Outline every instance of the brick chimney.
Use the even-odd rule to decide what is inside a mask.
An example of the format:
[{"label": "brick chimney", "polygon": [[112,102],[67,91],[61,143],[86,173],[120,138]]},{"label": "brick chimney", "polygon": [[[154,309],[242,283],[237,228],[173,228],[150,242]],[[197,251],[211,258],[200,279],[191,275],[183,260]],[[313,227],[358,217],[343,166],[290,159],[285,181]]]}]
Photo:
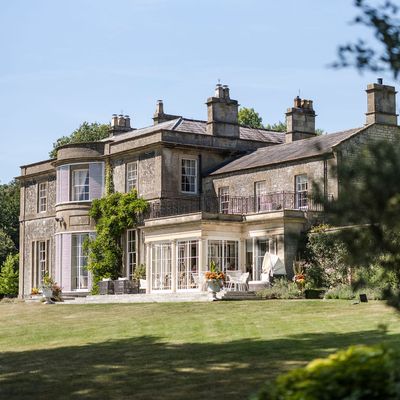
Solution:
[{"label": "brick chimney", "polygon": [[383,84],[383,80],[380,78],[377,83],[368,84],[366,92],[367,92],[367,103],[366,124],[378,123],[379,124],[393,125],[397,126],[396,101],[396,94],[395,87],[386,85]]},{"label": "brick chimney", "polygon": [[287,130],[285,140],[286,143],[290,143],[297,140],[305,139],[316,136],[315,129],[315,119],[316,115],[313,106],[313,102],[310,100],[301,99],[298,95],[294,100],[294,107],[288,109],[286,113],[286,118]]},{"label": "brick chimney", "polygon": [[237,100],[230,99],[229,88],[227,85],[222,86],[221,84],[217,84],[215,90],[214,96],[207,99],[207,110],[208,114],[206,132],[211,135],[235,138],[239,138],[240,135],[238,121],[238,109],[239,105]]},{"label": "brick chimney", "polygon": [[123,133],[129,131],[133,130],[130,125],[130,117],[127,115],[118,114],[113,114],[111,120],[110,132],[110,136],[111,136]]},{"label": "brick chimney", "polygon": [[156,110],[153,116],[154,125],[164,122],[180,118],[182,116],[173,115],[164,113],[164,108],[163,101],[161,100],[157,100],[156,109]]}]

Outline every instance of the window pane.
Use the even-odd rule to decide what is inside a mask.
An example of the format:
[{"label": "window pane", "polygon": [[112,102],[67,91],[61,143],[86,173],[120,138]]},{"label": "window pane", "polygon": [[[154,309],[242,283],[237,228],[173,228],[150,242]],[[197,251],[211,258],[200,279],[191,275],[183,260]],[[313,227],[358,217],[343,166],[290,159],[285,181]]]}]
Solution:
[{"label": "window pane", "polygon": [[73,201],[85,201],[89,200],[89,169],[80,169],[78,170],[74,170],[72,176],[72,191],[73,189],[72,195]]},{"label": "window pane", "polygon": [[41,183],[39,184],[38,193],[38,198],[39,212],[45,212],[47,209],[47,183],[45,182],[46,183]]},{"label": "window pane", "polygon": [[229,208],[230,210],[229,203],[230,205],[229,187],[220,187],[218,191],[219,197],[220,213],[227,214],[229,213]]},{"label": "window pane", "polygon": [[127,266],[128,278],[131,279],[133,278],[133,274],[136,268],[137,264],[137,260],[136,239],[136,231],[134,230],[129,230],[127,233]]},{"label": "window pane", "polygon": [[196,184],[197,186],[197,160],[182,159],[181,164],[181,192],[196,193],[197,191]]},{"label": "window pane", "polygon": [[88,236],[86,232],[85,234],[72,234],[72,250],[71,263],[71,279],[72,277],[71,285],[72,289],[78,290],[81,289],[88,289],[88,280],[87,259],[87,255],[83,248],[83,243]]},{"label": "window pane", "polygon": [[137,178],[138,174],[137,161],[129,163],[126,166],[126,182],[127,192],[131,191],[133,189],[137,189]]},{"label": "window pane", "polygon": [[296,201],[296,208],[306,208],[308,205],[308,179],[307,174],[303,174],[295,177]]}]

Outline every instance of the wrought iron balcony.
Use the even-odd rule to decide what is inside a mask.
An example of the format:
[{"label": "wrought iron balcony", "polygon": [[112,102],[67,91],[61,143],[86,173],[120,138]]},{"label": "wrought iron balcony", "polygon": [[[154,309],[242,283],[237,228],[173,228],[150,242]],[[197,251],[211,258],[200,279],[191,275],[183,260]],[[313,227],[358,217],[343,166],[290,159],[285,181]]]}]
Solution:
[{"label": "wrought iron balcony", "polygon": [[245,197],[239,196],[224,196],[220,197],[214,196],[204,196],[193,198],[172,198],[160,199],[150,203],[150,207],[144,218],[150,219],[187,214],[201,212],[205,212],[217,214],[242,215],[270,212],[282,210],[292,210],[313,211],[322,212],[323,208],[321,204],[314,202],[307,194],[307,192],[285,192],[268,193],[257,196],[249,196]]}]

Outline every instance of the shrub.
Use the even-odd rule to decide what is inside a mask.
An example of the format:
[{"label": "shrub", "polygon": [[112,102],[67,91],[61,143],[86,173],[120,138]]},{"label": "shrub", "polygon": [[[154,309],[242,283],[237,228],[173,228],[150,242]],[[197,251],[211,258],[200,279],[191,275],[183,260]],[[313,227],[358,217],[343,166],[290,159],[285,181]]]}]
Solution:
[{"label": "shrub", "polygon": [[400,383],[399,357],[397,353],[381,346],[354,346],[344,350],[340,351],[326,358],[313,360],[305,367],[294,370],[279,376],[275,381],[266,383],[254,400],[333,400],[340,399],[357,400],[400,399],[399,387]]},{"label": "shrub", "polygon": [[336,233],[329,230],[331,228],[326,225],[320,225],[312,229],[308,235],[308,241],[306,246],[309,260],[306,267],[306,274],[308,279],[311,283],[311,287],[334,287],[342,284],[349,283],[350,270],[346,263],[347,252],[343,243],[338,238]]},{"label": "shrub", "polygon": [[290,299],[301,298],[302,294],[295,283],[291,282],[284,278],[280,278],[273,282],[271,287],[258,292],[258,294],[264,298],[269,299]]},{"label": "shrub", "polygon": [[336,299],[347,300],[358,299],[361,293],[365,293],[369,300],[383,300],[383,289],[376,287],[370,287],[360,288],[355,290],[349,285],[340,285],[336,287],[329,289],[325,294],[324,299]]},{"label": "shrub", "polygon": [[325,294],[324,298],[327,299],[333,299],[350,300],[355,298],[355,294],[351,286],[350,285],[346,285],[342,284],[344,285],[339,285],[335,287],[328,290]]},{"label": "shrub", "polygon": [[19,263],[19,255],[18,254],[14,255],[8,255],[2,267],[0,275],[0,294],[11,296],[15,296],[18,295],[19,277],[18,269]]}]

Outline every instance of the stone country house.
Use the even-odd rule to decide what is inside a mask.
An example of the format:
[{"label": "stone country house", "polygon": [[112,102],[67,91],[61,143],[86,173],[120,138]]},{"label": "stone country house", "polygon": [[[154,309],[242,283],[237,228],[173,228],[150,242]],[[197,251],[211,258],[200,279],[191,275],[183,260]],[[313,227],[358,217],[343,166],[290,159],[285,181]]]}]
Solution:
[{"label": "stone country house", "polygon": [[98,142],[65,145],[60,148],[56,159],[43,161],[21,167],[20,256],[20,297],[29,295],[33,287],[39,287],[45,273],[49,273],[63,288],[64,293],[91,290],[91,277],[86,268],[87,259],[81,244],[95,229],[94,223],[88,215],[91,201],[104,195],[105,162],[112,166],[115,191],[126,192],[134,188],[150,203],[150,210],[137,229],[127,231],[123,238],[125,250],[121,276],[130,278],[137,265],[145,263],[147,274],[146,293],[202,290],[194,276],[209,269],[211,259],[223,270],[249,270],[252,280],[260,280],[265,252],[276,254],[284,264],[289,278],[293,273],[292,266],[297,254],[297,238],[321,213],[308,196],[313,182],[319,182],[325,196],[340,197],[340,184],[330,173],[332,168],[351,155],[366,142],[384,138],[391,139],[400,134],[397,122],[394,87],[383,85],[381,80],[367,87],[367,103],[366,124],[362,127],[320,136],[315,133],[315,114],[312,101],[296,98],[286,113],[287,133],[238,126],[238,102],[230,98],[229,87],[217,85],[214,95],[207,100],[207,121],[194,120],[164,113],[162,101],[158,101],[153,126],[139,129],[131,128],[129,116],[113,115],[109,138]]}]

